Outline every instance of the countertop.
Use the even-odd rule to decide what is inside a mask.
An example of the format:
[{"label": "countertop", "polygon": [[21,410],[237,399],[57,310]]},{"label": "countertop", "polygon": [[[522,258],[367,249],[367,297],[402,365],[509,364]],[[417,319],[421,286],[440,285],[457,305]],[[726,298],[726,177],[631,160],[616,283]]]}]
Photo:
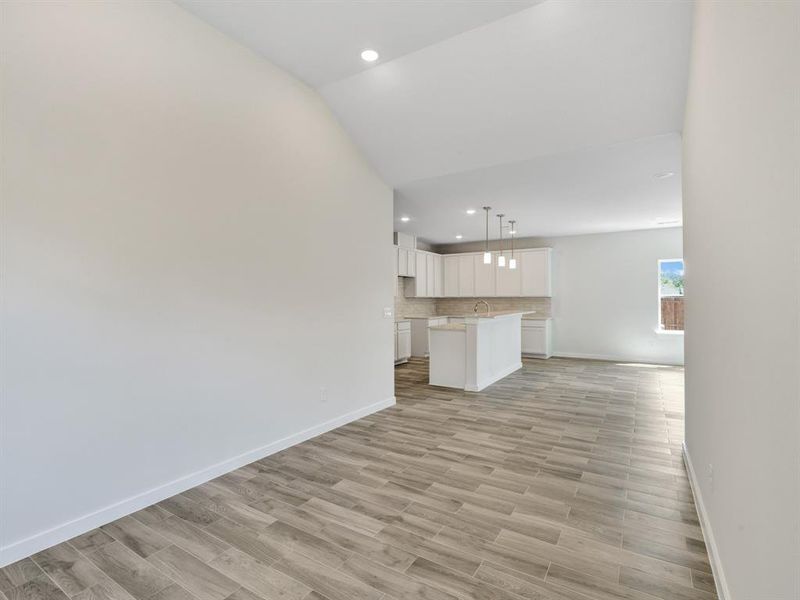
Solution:
[{"label": "countertop", "polygon": [[452,324],[441,325],[437,326],[433,326],[429,328],[430,330],[449,331],[466,331],[466,325],[462,324],[452,323]]},{"label": "countertop", "polygon": [[522,319],[531,320],[545,320],[550,319],[550,317],[539,315],[534,311],[506,310],[508,311],[497,311],[473,313],[459,314],[435,315],[431,316],[407,316],[403,319],[413,320],[417,319],[426,320],[444,318],[493,318],[510,315],[522,315]]},{"label": "countertop", "polygon": [[550,320],[551,318],[552,317],[542,315],[538,315],[534,312],[530,312],[523,315],[522,318],[524,320]]}]

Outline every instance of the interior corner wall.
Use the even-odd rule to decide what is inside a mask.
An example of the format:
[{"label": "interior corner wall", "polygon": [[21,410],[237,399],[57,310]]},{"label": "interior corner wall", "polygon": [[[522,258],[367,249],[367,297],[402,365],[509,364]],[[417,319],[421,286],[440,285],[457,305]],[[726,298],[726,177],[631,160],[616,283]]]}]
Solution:
[{"label": "interior corner wall", "polygon": [[659,259],[682,258],[682,228],[657,229],[611,233],[540,238],[539,245],[553,248],[553,296],[551,308],[553,318],[554,350],[555,355],[583,358],[682,365],[684,360],[682,335],[657,333],[659,325],[658,264]]},{"label": "interior corner wall", "polygon": [[689,89],[684,130],[684,249],[686,273],[686,456],[694,474],[694,489],[721,600],[795,600],[800,597],[800,166],[800,2],[717,2],[703,1],[696,3]]},{"label": "interior corner wall", "polygon": [[382,315],[392,304],[392,192],[369,167],[315,91],[169,2],[8,2],[2,2],[2,371],[0,564],[8,563],[315,434],[393,403],[393,322]]}]

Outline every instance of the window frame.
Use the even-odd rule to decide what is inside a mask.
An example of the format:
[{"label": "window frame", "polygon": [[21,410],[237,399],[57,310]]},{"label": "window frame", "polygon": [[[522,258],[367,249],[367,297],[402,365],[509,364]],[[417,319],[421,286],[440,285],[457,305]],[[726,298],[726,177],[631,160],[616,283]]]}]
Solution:
[{"label": "window frame", "polygon": [[662,263],[679,262],[683,265],[684,273],[685,271],[685,265],[684,258],[679,258],[657,259],[657,295],[658,317],[656,330],[658,333],[673,334],[683,334],[686,329],[676,330],[671,330],[663,327],[662,318],[662,298],[671,298],[678,297],[685,298],[685,289],[683,294],[677,295],[662,295],[661,290],[661,267]]}]

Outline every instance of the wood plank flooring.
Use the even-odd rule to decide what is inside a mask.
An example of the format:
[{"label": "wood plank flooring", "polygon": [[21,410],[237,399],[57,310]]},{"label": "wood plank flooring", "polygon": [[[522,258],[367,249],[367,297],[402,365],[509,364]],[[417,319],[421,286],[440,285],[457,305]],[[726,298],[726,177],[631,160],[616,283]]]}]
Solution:
[{"label": "wood plank flooring", "polygon": [[683,428],[683,369],[561,359],[525,360],[523,369],[478,394],[427,386],[427,361],[415,360],[396,369],[397,405],[228,474],[0,570],[0,600],[392,600],[713,600],[717,595],[681,455]]}]

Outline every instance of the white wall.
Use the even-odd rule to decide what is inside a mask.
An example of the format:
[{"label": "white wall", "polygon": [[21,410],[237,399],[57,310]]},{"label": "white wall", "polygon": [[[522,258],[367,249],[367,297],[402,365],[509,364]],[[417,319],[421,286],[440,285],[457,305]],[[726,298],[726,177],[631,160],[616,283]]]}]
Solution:
[{"label": "white wall", "polygon": [[[696,7],[694,37],[684,136],[684,208],[686,279],[686,448],[696,478],[695,489],[722,600],[795,600],[800,597],[800,322],[800,78],[800,2],[699,2]],[[708,466],[713,464],[713,480],[708,475]]]},{"label": "white wall", "polygon": [[8,562],[176,492],[282,446],[393,401],[392,321],[382,317],[382,307],[392,307],[392,193],[367,165],[315,92],[169,2],[2,3],[3,104],[2,233],[3,322],[1,563]]},{"label": "white wall", "polygon": [[[683,336],[674,334],[658,334],[658,260],[682,257],[682,228],[659,229],[601,234],[520,239],[518,247],[553,247],[553,295],[552,304],[554,353],[560,356],[654,363],[683,364]],[[482,243],[441,246],[438,251],[449,253],[483,250]]]},{"label": "white wall", "polygon": [[556,355],[655,363],[683,364],[683,335],[656,333],[659,324],[658,275],[658,259],[682,258],[682,232],[680,227],[605,234],[570,236],[540,239],[541,246],[552,246],[554,259],[552,312],[554,316],[554,351]]}]

